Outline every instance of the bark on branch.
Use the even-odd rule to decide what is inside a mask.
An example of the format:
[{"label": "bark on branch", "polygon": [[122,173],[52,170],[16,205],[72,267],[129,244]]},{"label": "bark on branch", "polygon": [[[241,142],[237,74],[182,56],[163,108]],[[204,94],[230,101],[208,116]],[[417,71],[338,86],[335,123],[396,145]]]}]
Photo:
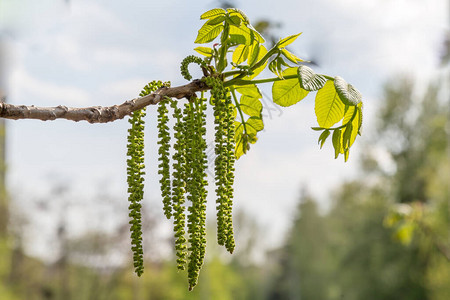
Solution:
[{"label": "bark on branch", "polygon": [[0,117],[3,118],[16,120],[21,119],[36,119],[44,121],[59,119],[65,119],[73,121],[86,121],[90,123],[105,123],[124,118],[126,115],[130,115],[133,111],[141,109],[147,106],[156,104],[165,97],[175,98],[179,99],[184,98],[190,99],[197,92],[210,89],[205,83],[199,80],[194,80],[188,84],[181,86],[168,88],[164,87],[149,95],[129,100],[119,105],[115,105],[107,107],[95,106],[83,108],[73,108],[60,105],[56,107],[41,107],[9,104],[9,103],[0,102]]}]

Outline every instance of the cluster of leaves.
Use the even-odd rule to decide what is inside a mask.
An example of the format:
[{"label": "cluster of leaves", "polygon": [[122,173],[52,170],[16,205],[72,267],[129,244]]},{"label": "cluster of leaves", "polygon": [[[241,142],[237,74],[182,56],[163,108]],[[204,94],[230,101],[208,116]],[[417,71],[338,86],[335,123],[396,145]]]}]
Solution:
[{"label": "cluster of leaves", "polygon": [[[269,51],[263,46],[264,39],[251,25],[247,16],[238,9],[231,8],[226,10],[222,9],[213,9],[200,16],[207,21],[200,29],[195,42],[200,44],[212,42],[220,35],[220,43],[215,43],[212,48],[203,46],[193,49],[204,56],[207,64],[213,64],[214,72],[219,73],[224,82],[224,86],[229,88],[234,99],[234,104],[238,112],[235,124],[236,131],[235,138],[236,147],[235,152],[237,158],[246,153],[252,144],[257,141],[257,133],[264,128],[262,116],[263,106],[261,101],[262,95],[257,85],[273,82],[272,95],[274,103],[284,107],[294,105],[303,99],[311,92],[317,91],[315,103],[315,111],[319,127],[313,127],[314,130],[323,131],[318,140],[321,147],[333,131],[332,138],[336,159],[341,153],[347,161],[350,148],[361,131],[362,119],[362,96],[353,86],[340,77],[332,77],[315,73],[312,69],[304,65],[304,61],[285,48],[297,39],[300,34],[291,35],[280,40]],[[254,79],[267,67],[277,77],[262,79]],[[231,58],[232,71],[223,72],[228,65],[227,53],[232,53]],[[331,127],[340,122],[341,126]]]},{"label": "cluster of leaves", "polygon": [[[211,47],[200,46],[194,49],[205,57],[199,58],[192,55],[185,58],[181,65],[182,76],[188,80],[192,79],[188,69],[189,63],[197,63],[205,74],[203,80],[211,90],[210,103],[214,110],[215,138],[215,173],[218,243],[232,253],[235,247],[233,233],[232,216],[234,172],[234,164],[258,139],[256,134],[264,128],[262,97],[258,84],[273,83],[272,94],[274,103],[286,107],[296,104],[311,92],[317,91],[315,109],[319,126],[312,129],[322,131],[318,141],[321,147],[333,130],[332,140],[337,158],[341,152],[347,161],[350,148],[361,128],[362,120],[362,109],[361,94],[351,85],[341,78],[317,74],[310,68],[301,63],[305,62],[286,49],[300,34],[292,35],[280,40],[268,51],[263,44],[265,40],[253,27],[244,13],[237,8],[213,9],[201,15],[201,19],[206,21],[199,31],[195,42],[202,44],[213,42],[218,37],[220,41]],[[207,102],[202,93],[200,99],[193,95],[183,109],[179,108],[177,102],[168,98],[159,102],[158,113],[159,172],[165,216],[174,220],[175,244],[178,270],[188,269],[189,290],[196,285],[205,254],[206,237],[206,171],[207,167],[205,130]],[[129,177],[132,224],[132,240],[137,275],[142,274],[142,254],[139,205],[143,192],[143,129],[142,112],[137,112],[131,120],[133,126],[130,131],[129,162]],[[174,132],[173,155],[170,159],[170,131],[167,103],[172,107],[175,121]],[[262,79],[254,79],[267,67],[277,77]],[[167,84],[155,82],[146,87],[141,96]],[[343,122],[340,126],[332,127],[339,122]],[[170,162],[172,158],[173,164],[171,173]],[[231,70],[225,71],[230,64]]]}]

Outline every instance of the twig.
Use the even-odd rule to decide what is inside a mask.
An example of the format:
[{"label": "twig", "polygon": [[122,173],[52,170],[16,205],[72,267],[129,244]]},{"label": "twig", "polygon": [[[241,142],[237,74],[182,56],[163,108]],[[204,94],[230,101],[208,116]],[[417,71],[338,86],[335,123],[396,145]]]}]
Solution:
[{"label": "twig", "polygon": [[129,100],[119,105],[107,106],[109,107],[96,106],[81,108],[74,108],[61,105],[54,107],[37,107],[33,105],[29,106],[23,105],[15,105],[3,102],[0,102],[0,117],[3,118],[16,120],[21,119],[36,119],[44,121],[59,119],[65,119],[73,121],[86,121],[90,123],[106,123],[121,119],[135,111],[143,108],[149,105],[155,105],[165,97],[175,98],[179,99],[184,98],[190,99],[197,92],[209,89],[207,85],[200,80],[194,80],[188,84],[181,86],[168,88],[164,87],[151,94],[142,97]]}]

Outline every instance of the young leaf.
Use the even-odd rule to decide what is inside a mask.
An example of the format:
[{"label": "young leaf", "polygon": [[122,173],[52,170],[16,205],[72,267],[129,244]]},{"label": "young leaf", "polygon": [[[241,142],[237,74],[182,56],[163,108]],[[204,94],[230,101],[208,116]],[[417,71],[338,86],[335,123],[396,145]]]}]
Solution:
[{"label": "young leaf", "polygon": [[230,43],[235,43],[239,44],[250,45],[252,44],[254,39],[254,35],[248,27],[243,24],[242,23],[239,27],[231,25],[230,28],[229,35],[230,33]]},{"label": "young leaf", "polygon": [[255,84],[250,85],[240,86],[236,88],[236,91],[243,95],[255,98],[261,99],[262,97],[262,95],[258,88]]},{"label": "young leaf", "polygon": [[201,44],[210,42],[216,38],[222,31],[224,28],[224,26],[220,24],[221,25],[210,25],[206,23],[199,29],[197,39],[196,37],[195,43]]},{"label": "young leaf", "polygon": [[335,129],[333,133],[332,140],[333,146],[335,150],[335,159],[337,158],[340,152],[341,146],[341,130],[339,129]]},{"label": "young leaf", "polygon": [[282,74],[280,74],[278,73],[277,64],[277,60],[272,60],[269,64],[269,70],[277,76],[278,78],[283,79]]},{"label": "young leaf", "polygon": [[299,34],[289,36],[280,40],[277,44],[276,46],[280,49],[282,49],[286,47],[288,45],[295,41],[298,36],[302,34],[303,33],[299,33]]},{"label": "young leaf", "polygon": [[[362,108],[362,102],[356,106],[350,106],[348,110],[345,114],[343,120],[343,124],[345,124],[349,122],[352,117],[354,113],[355,108],[357,110],[356,114],[352,122],[351,121],[352,129],[351,134],[349,138],[349,142],[348,147],[351,147],[355,140],[360,129],[362,120],[362,111],[361,106]],[[341,149],[341,153],[343,153],[344,149]]]},{"label": "young leaf", "polygon": [[354,106],[361,102],[362,98],[362,96],[360,92],[350,84],[349,84],[341,77],[337,76],[334,80],[334,84],[337,92],[340,98],[344,104]]},{"label": "young leaf", "polygon": [[226,19],[228,24],[233,25],[239,27],[241,24],[241,18],[237,17],[239,16],[233,15],[235,16],[231,16]]},{"label": "young leaf", "polygon": [[340,152],[343,153],[350,148],[350,144],[353,128],[352,123],[349,123],[345,128],[342,141],[341,148]]},{"label": "young leaf", "polygon": [[283,49],[281,49],[281,53],[289,60],[295,64],[297,64],[298,62],[302,62],[305,61],[301,59],[296,56],[288,51],[289,50]]},{"label": "young leaf", "polygon": [[237,66],[246,60],[247,60],[249,52],[249,46],[243,45],[239,45],[234,51],[232,56],[232,60]]},{"label": "young leaf", "polygon": [[261,44],[265,42],[265,40],[262,36],[251,24],[247,24],[247,26],[251,31],[254,36],[254,37],[257,41],[257,42]]},{"label": "young leaf", "polygon": [[310,68],[302,65],[298,69],[298,73],[300,85],[303,89],[310,91],[315,91],[320,89],[324,86],[326,82],[326,78],[321,75],[317,74]]},{"label": "young leaf", "polygon": [[259,54],[260,46],[258,42],[254,42],[249,48],[249,52],[248,63],[249,66],[253,66],[256,63],[259,56]]},{"label": "young leaf", "polygon": [[239,106],[244,113],[250,116],[256,117],[260,118],[263,107],[261,101],[257,98],[250,97],[245,95],[241,95],[240,102]]},{"label": "young leaf", "polygon": [[249,19],[248,18],[245,14],[244,12],[239,9],[235,8],[229,8],[228,11],[230,16],[236,16],[240,18],[244,23],[246,25],[250,23]]},{"label": "young leaf", "polygon": [[[265,68],[267,65],[267,60],[264,64],[259,67],[254,69],[252,75],[248,76],[248,79],[252,79],[259,75]],[[256,60],[257,62],[261,60],[267,53],[268,52],[266,48],[262,45],[260,45],[258,53],[258,56]]]},{"label": "young leaf", "polygon": [[200,16],[200,19],[210,19],[219,16],[225,16],[226,12],[224,9],[218,8],[214,8],[216,9],[212,9],[204,13]]},{"label": "young leaf", "polygon": [[208,47],[196,47],[194,50],[200,54],[206,56],[206,57],[210,57],[212,56],[214,52],[213,49],[212,49]]},{"label": "young leaf", "polygon": [[248,119],[246,122],[246,126],[249,133],[255,133],[264,129],[264,125],[263,121],[260,117],[254,116],[253,116],[249,118]]},{"label": "young leaf", "polygon": [[[274,102],[281,106],[290,106],[298,102],[307,96],[308,92],[300,87],[299,81],[296,79],[290,79],[286,80],[282,80],[274,82],[272,89],[272,96]],[[297,68],[288,68],[283,72],[283,76],[293,75],[297,73]]]},{"label": "young leaf", "polygon": [[315,112],[317,119],[318,123],[320,127],[329,128],[341,120],[344,116],[344,110],[345,106],[339,98],[334,86],[333,81],[329,80],[325,84],[322,89],[318,90],[315,100]]},{"label": "young leaf", "polygon": [[225,21],[225,16],[221,15],[222,16],[218,16],[213,18],[206,22],[208,23],[205,24],[211,25],[215,25],[223,23],[224,19]]},{"label": "young leaf", "polygon": [[319,135],[318,143],[320,144],[320,148],[322,148],[326,140],[330,134],[330,130],[324,130],[320,136]]}]

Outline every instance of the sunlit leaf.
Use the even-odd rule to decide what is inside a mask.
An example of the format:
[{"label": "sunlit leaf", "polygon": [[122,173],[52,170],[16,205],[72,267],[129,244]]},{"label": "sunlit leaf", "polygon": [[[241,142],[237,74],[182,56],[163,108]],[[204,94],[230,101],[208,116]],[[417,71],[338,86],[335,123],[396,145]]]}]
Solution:
[{"label": "sunlit leaf", "polygon": [[214,8],[216,9],[212,9],[204,13],[200,16],[200,19],[208,19],[213,18],[217,16],[225,16],[226,12],[224,9],[218,8]]},{"label": "sunlit leaf", "polygon": [[230,26],[230,32],[229,30],[230,40],[228,40],[232,43],[242,44],[247,45],[251,45],[254,39],[254,36],[250,29],[243,24],[242,23],[240,27],[235,26]]},{"label": "sunlit leaf", "polygon": [[[298,102],[307,96],[308,92],[300,87],[298,79],[294,78],[295,79],[282,80],[274,82],[272,89],[272,93],[273,101],[277,104],[281,106],[290,106]],[[293,75],[297,75],[297,68],[288,68],[283,72],[283,76]]]},{"label": "sunlit leaf", "polygon": [[340,152],[341,146],[341,130],[339,129],[335,129],[333,133],[332,140],[333,146],[335,150],[335,159],[337,158]]},{"label": "sunlit leaf", "polygon": [[[264,64],[257,68],[253,70],[253,74],[249,76],[248,75],[248,79],[252,79],[259,75],[266,67],[267,65],[267,60]],[[257,61],[260,61],[267,53],[268,52],[266,48],[262,45],[260,45],[258,55]]]},{"label": "sunlit leaf", "polygon": [[246,126],[249,133],[255,133],[264,129],[264,125],[263,121],[260,117],[254,116],[253,116],[249,118],[248,119],[246,122]]},{"label": "sunlit leaf", "polygon": [[336,78],[335,76],[334,82],[335,88],[340,98],[344,104],[349,105],[356,105],[361,102],[362,98],[362,96],[360,92],[350,84],[345,81],[342,77],[337,76]]},{"label": "sunlit leaf", "polygon": [[238,86],[236,89],[240,94],[259,99],[262,98],[262,95],[258,88],[255,84],[251,84],[253,85]]},{"label": "sunlit leaf", "polygon": [[263,108],[261,101],[257,98],[250,97],[245,95],[241,95],[239,106],[244,113],[250,116],[259,117],[260,119],[261,115],[261,112]]},{"label": "sunlit leaf", "polygon": [[325,84],[322,89],[318,90],[315,100],[315,112],[319,126],[325,128],[329,128],[341,120],[344,116],[344,110],[345,106],[340,99],[335,89],[333,81],[329,80]]},{"label": "sunlit leaf", "polygon": [[198,52],[198,53],[207,57],[208,57],[212,56],[214,52],[212,51],[214,50],[208,47],[196,47],[194,50]]},{"label": "sunlit leaf", "polygon": [[247,24],[248,28],[250,28],[250,29],[252,32],[254,36],[254,37],[257,41],[257,42],[261,44],[265,42],[265,40],[262,36],[251,24]]},{"label": "sunlit leaf", "polygon": [[255,42],[249,48],[248,66],[252,66],[257,62],[259,55],[260,47],[259,43]]},{"label": "sunlit leaf", "polygon": [[195,41],[195,43],[199,43],[199,44],[211,42],[213,40],[221,33],[225,26],[221,25],[208,25],[206,22],[200,29],[198,32],[198,35]]},{"label": "sunlit leaf", "polygon": [[287,59],[295,64],[299,63],[305,61],[301,59],[296,56],[287,50],[286,49],[282,49],[281,52]]},{"label": "sunlit leaf", "polygon": [[298,69],[298,73],[300,85],[303,89],[310,91],[315,91],[320,89],[324,86],[326,82],[326,78],[321,75],[317,74],[310,68],[306,66],[300,66]]},{"label": "sunlit leaf", "polygon": [[322,148],[326,140],[330,134],[330,130],[324,130],[320,136],[319,137],[318,142],[320,146],[320,148]]},{"label": "sunlit leaf", "polygon": [[232,60],[237,66],[246,60],[247,60],[249,52],[249,47],[245,45],[239,45],[234,51],[232,56]]},{"label": "sunlit leaf", "polygon": [[242,10],[235,8],[229,8],[228,11],[229,15],[232,16],[236,16],[240,18],[246,25],[250,23],[249,19],[248,18]]},{"label": "sunlit leaf", "polygon": [[[348,147],[352,146],[358,134],[359,128],[361,127],[362,117],[361,119],[362,111],[362,102],[356,106],[349,106],[349,108],[345,113],[343,120],[343,124],[347,124],[349,122],[353,115],[356,108],[356,114],[351,124],[352,124],[352,129],[349,141],[349,143]],[[344,149],[342,148],[340,153],[344,153]]]},{"label": "sunlit leaf", "polygon": [[206,24],[211,25],[215,25],[223,23],[224,19],[225,21],[225,16],[221,15],[216,17],[215,17],[209,20]]},{"label": "sunlit leaf", "polygon": [[239,27],[241,24],[241,18],[235,15],[228,17],[227,20],[228,24],[233,25]]},{"label": "sunlit leaf", "polygon": [[298,36],[302,34],[303,33],[299,33],[299,34],[289,36],[280,40],[277,44],[277,46],[280,50],[281,49],[285,47],[295,41]]}]

